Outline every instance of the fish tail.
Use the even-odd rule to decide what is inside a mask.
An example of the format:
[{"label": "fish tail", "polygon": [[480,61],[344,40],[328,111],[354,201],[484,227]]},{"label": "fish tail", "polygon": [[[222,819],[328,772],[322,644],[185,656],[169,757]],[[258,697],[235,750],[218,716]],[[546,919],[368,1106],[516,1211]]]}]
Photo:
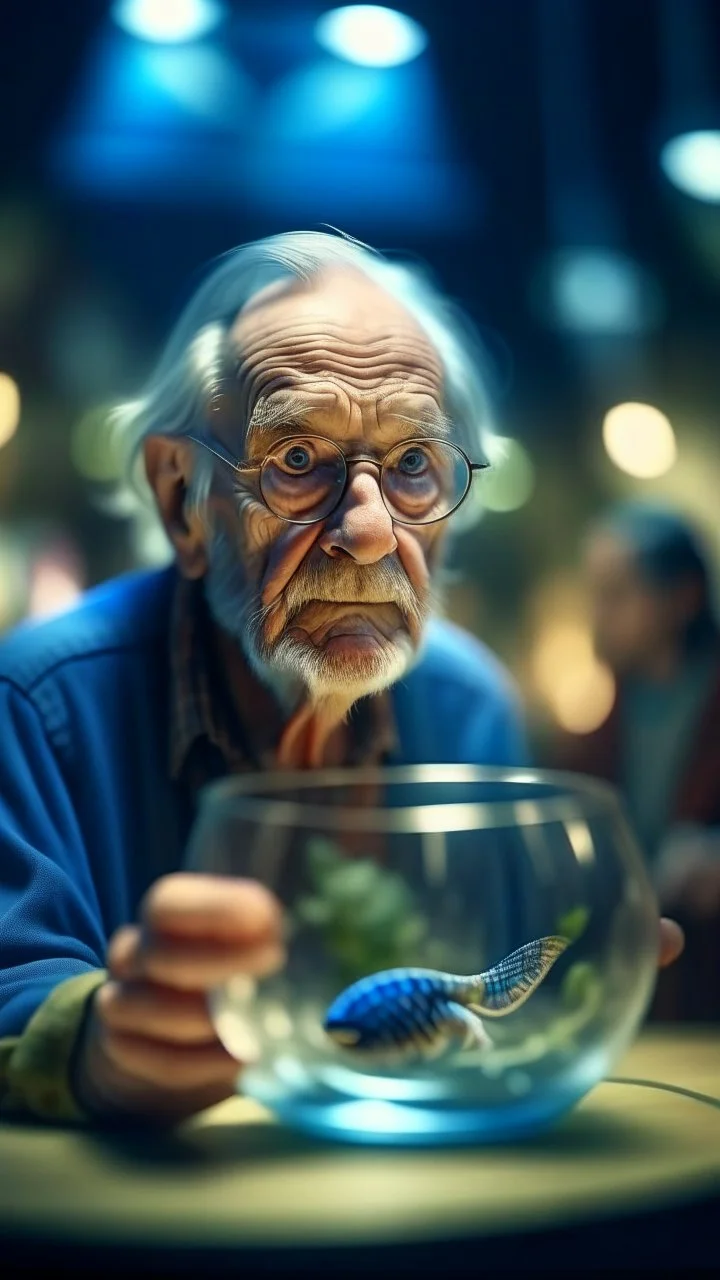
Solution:
[{"label": "fish tail", "polygon": [[473,990],[468,1002],[469,1007],[481,1015],[498,1016],[517,1008],[528,999],[544,979],[554,963],[570,944],[570,939],[554,935],[532,941],[507,956],[496,965],[469,980]]}]

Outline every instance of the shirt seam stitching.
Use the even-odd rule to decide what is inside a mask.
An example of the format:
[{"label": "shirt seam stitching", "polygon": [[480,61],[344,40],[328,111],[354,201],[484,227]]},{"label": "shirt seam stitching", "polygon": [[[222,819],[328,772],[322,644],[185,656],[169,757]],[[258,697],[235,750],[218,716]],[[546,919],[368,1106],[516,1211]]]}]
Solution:
[{"label": "shirt seam stitching", "polygon": [[113,654],[138,652],[147,647],[147,642],[139,641],[120,645],[108,646],[104,648],[85,653],[69,655],[60,659],[31,680],[27,685],[20,684],[14,677],[0,672],[0,681],[9,686],[32,701],[31,694],[42,682],[63,668],[79,662],[105,657]]}]

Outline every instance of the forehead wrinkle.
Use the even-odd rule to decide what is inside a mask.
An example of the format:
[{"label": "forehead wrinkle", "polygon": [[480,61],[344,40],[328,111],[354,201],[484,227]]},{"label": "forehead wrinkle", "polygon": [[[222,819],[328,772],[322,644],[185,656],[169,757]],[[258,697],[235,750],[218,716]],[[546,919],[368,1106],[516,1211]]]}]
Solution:
[{"label": "forehead wrinkle", "polygon": [[354,332],[345,327],[335,335],[325,327],[320,332],[315,325],[303,332],[294,328],[281,332],[274,328],[244,340],[238,359],[239,364],[251,362],[260,352],[315,349],[321,350],[336,349],[346,355],[373,350],[412,353],[416,358],[420,352],[426,362],[432,351],[433,363],[437,363],[437,356],[431,344],[419,335],[391,331],[370,335],[363,329]]},{"label": "forehead wrinkle", "polygon": [[366,323],[334,322],[328,318],[296,317],[279,325],[276,316],[267,316],[263,324],[257,316],[252,326],[236,329],[234,337],[238,345],[237,372],[240,377],[254,378],[258,370],[275,361],[285,364],[296,364],[303,368],[320,371],[324,363],[334,366],[344,363],[349,367],[359,370],[380,364],[385,368],[397,367],[414,370],[437,378],[441,375],[442,365],[433,343],[411,320],[411,327],[403,324],[384,326],[369,333]]},{"label": "forehead wrinkle", "polygon": [[[425,371],[414,367],[404,368],[395,361],[384,364],[374,360],[363,366],[335,365],[326,359],[315,368],[315,360],[309,368],[298,360],[294,368],[286,364],[280,366],[271,360],[265,360],[262,365],[246,371],[240,381],[241,393],[247,407],[247,420],[260,416],[255,408],[261,401],[270,400],[283,390],[301,397],[308,393],[317,398],[335,393],[352,400],[354,398],[367,399],[370,395],[377,402],[400,398],[429,397],[438,402],[441,394],[441,381]],[[317,387],[324,382],[327,389]]]},{"label": "forehead wrinkle", "polygon": [[398,347],[388,349],[382,346],[344,352],[314,343],[305,348],[293,344],[291,349],[258,352],[258,358],[244,361],[237,373],[239,381],[251,384],[301,374],[312,376],[330,375],[351,382],[357,380],[361,382],[390,380],[394,377],[415,378],[421,383],[436,388],[441,372],[427,361],[419,360],[417,350]]},{"label": "forehead wrinkle", "polygon": [[[393,419],[405,422],[424,433],[426,427],[436,434],[451,434],[452,424],[437,402],[438,388],[419,379],[411,389],[395,370],[394,376],[379,379],[381,394],[376,394],[378,388],[356,383],[354,379],[343,378],[326,371],[324,379],[309,379],[294,388],[288,384],[293,376],[287,368],[281,373],[276,368],[270,381],[258,376],[251,385],[246,383],[247,426],[246,437],[250,438],[322,413],[340,412],[341,405],[349,411],[354,403],[364,415],[365,408],[374,407],[376,419]],[[413,395],[435,401],[431,408],[424,406],[413,412],[411,406],[407,413],[393,411],[391,405],[400,399],[411,405]]]},{"label": "forehead wrinkle", "polygon": [[252,324],[237,324],[233,335],[241,350],[250,351],[269,342],[281,344],[290,341],[321,338],[326,335],[341,343],[358,340],[364,343],[385,343],[390,340],[411,343],[419,347],[435,349],[431,339],[408,313],[402,320],[380,325],[378,316],[372,316],[372,331],[369,332],[369,321],[367,315],[363,315],[336,320],[327,315],[319,316],[298,316],[280,321],[276,314],[268,314],[263,321],[260,316],[254,317]]}]

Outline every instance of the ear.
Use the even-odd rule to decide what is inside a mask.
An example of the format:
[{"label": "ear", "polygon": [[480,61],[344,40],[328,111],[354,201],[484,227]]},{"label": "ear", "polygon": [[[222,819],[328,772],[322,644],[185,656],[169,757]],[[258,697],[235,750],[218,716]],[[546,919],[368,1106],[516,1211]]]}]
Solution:
[{"label": "ear", "polygon": [[146,472],[166,532],[175,549],[178,567],[182,575],[189,579],[201,578],[208,568],[207,534],[199,515],[188,511],[187,496],[193,469],[193,455],[191,446],[187,441],[171,437],[151,436],[145,442],[143,447]]}]

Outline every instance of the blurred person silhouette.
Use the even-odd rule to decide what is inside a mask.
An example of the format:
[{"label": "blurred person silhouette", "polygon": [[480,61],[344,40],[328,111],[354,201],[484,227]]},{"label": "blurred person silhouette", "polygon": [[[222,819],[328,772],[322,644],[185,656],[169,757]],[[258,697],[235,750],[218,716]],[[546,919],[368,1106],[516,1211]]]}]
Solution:
[{"label": "blurred person silhouette", "polygon": [[594,733],[563,738],[558,761],[564,767],[608,780],[620,789],[650,870],[662,910],[669,909],[686,929],[687,947],[675,970],[661,975],[652,1016],[660,1019],[720,1020],[720,631],[712,602],[710,557],[694,525],[668,506],[631,501],[614,507],[590,527],[583,547],[583,571],[588,590],[596,653],[614,673],[617,694],[609,716]]}]

